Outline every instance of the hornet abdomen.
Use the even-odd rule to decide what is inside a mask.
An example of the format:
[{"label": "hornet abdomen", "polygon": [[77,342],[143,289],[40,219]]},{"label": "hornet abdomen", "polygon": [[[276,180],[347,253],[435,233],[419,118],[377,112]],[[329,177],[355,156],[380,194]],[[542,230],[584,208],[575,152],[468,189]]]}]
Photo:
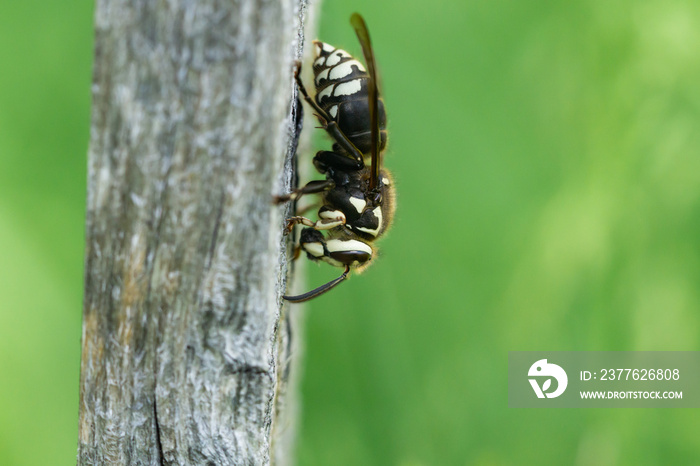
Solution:
[{"label": "hornet abdomen", "polygon": [[[313,67],[315,77],[314,81],[316,90],[315,100],[318,104],[338,125],[341,130],[363,154],[369,154],[371,150],[371,124],[369,116],[369,106],[367,85],[369,81],[369,76],[363,65],[348,53],[331,45],[318,41],[314,41],[316,56]],[[386,128],[386,116],[383,102],[380,97],[378,104],[378,113],[380,133],[380,151],[384,149],[387,137]]]}]

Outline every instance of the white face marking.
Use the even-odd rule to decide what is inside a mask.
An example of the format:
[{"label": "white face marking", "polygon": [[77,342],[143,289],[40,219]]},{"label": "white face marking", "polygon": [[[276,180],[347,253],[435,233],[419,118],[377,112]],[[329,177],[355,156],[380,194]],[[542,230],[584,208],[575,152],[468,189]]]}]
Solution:
[{"label": "white face marking", "polygon": [[360,63],[356,60],[351,60],[342,63],[332,68],[330,72],[329,78],[332,80],[336,80],[344,77],[350,75],[353,71],[353,65],[358,67],[360,70],[364,71]]},{"label": "white face marking", "polygon": [[326,86],[328,87],[324,88],[321,92],[316,95],[316,101],[320,103],[322,98],[325,96],[330,96],[332,92],[333,88],[333,86]]},{"label": "white face marking", "polygon": [[373,210],[374,215],[378,220],[378,225],[376,229],[371,229],[359,227],[355,228],[358,230],[369,234],[373,236],[377,236],[382,226],[383,220],[381,209],[381,207],[378,207]]},{"label": "white face marking", "polygon": [[355,94],[361,90],[361,79],[356,79],[351,81],[343,83],[337,84],[333,92],[333,96],[351,95]]},{"label": "white face marking", "polygon": [[326,246],[329,252],[348,251],[360,251],[365,252],[371,255],[372,251],[371,247],[366,243],[360,241],[354,240],[347,240],[331,239],[326,242]]},{"label": "white face marking", "polygon": [[350,202],[355,208],[358,213],[362,213],[367,203],[364,199],[357,198],[353,197],[350,197],[349,200]]},{"label": "white face marking", "polygon": [[390,185],[391,183],[390,179],[385,177],[383,178],[382,179],[382,183],[385,185]]},{"label": "white face marking", "polygon": [[324,257],[324,251],[322,243],[318,242],[313,242],[311,243],[304,243],[303,246],[304,250],[311,254],[312,256],[317,257]]},{"label": "white face marking", "polygon": [[318,86],[320,83],[322,79],[328,79],[328,75],[330,70],[330,68],[327,68],[320,72],[316,78],[316,85]]},{"label": "white face marking", "polygon": [[329,114],[335,119],[337,116],[338,111],[338,107],[336,104],[329,109]]}]

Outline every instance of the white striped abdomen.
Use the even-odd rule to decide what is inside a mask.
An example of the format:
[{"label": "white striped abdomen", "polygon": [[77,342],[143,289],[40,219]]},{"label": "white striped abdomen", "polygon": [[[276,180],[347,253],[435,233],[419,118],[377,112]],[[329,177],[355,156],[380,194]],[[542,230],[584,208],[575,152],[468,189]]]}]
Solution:
[{"label": "white striped abdomen", "polygon": [[[371,129],[367,85],[370,77],[362,64],[345,51],[323,42],[314,41],[316,57],[313,64],[316,92],[315,99],[321,108],[326,111],[337,124],[341,130],[363,154],[369,154],[371,150]],[[386,142],[386,117],[383,102],[380,97],[378,107],[381,136],[380,150],[384,149]]]}]

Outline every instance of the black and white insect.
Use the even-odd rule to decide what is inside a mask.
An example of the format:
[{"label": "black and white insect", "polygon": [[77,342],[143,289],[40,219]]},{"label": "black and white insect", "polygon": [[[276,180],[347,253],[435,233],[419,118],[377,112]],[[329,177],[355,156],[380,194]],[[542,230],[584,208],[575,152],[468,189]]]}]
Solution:
[{"label": "black and white insect", "polygon": [[296,64],[295,77],[299,90],[308,104],[312,107],[321,125],[334,141],[331,151],[318,151],[313,160],[316,169],[326,176],[325,180],[312,181],[287,195],[277,197],[280,202],[297,199],[305,194],[321,194],[321,206],[318,212],[319,220],[313,221],[301,215],[287,219],[287,231],[291,232],[296,224],[304,225],[299,238],[298,251],[304,250],[312,261],[322,261],[345,270],[339,277],[309,292],[296,296],[283,296],[290,302],[307,301],[330,290],[347,278],[351,270],[359,273],[369,265],[377,252],[373,242],[387,230],[393,218],[395,206],[395,194],[391,175],[382,166],[383,152],[387,143],[386,118],[383,100],[379,97],[375,60],[368,30],[363,18],[356,13],[350,19],[361,45],[367,68],[345,51],[323,42],[314,41],[315,51],[314,70],[315,98],[309,96],[299,76],[300,64]]}]

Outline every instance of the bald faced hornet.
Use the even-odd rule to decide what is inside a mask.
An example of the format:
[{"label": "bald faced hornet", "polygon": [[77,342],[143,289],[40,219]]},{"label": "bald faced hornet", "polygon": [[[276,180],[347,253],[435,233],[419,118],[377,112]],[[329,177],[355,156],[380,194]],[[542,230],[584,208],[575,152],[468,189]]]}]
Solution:
[{"label": "bald faced hornet", "polygon": [[287,231],[291,232],[295,224],[305,225],[300,235],[298,251],[303,250],[311,260],[325,262],[345,270],[339,277],[313,290],[298,296],[283,296],[287,300],[293,302],[307,301],[330,290],[347,278],[351,270],[361,273],[369,264],[377,252],[373,242],[385,232],[393,219],[395,198],[391,174],[381,166],[387,140],[385,108],[378,91],[375,60],[368,30],[363,18],[355,12],[350,19],[362,48],[367,68],[345,51],[323,42],[314,41],[315,51],[314,70],[315,98],[309,96],[299,76],[300,64],[296,66],[295,77],[299,90],[308,104],[313,108],[321,126],[335,140],[331,151],[318,151],[313,160],[316,169],[326,176],[325,180],[312,181],[288,194],[277,198],[280,202],[295,200],[304,195],[315,193],[321,195],[321,206],[318,212],[319,220],[313,221],[302,216],[295,216],[287,219]]}]

